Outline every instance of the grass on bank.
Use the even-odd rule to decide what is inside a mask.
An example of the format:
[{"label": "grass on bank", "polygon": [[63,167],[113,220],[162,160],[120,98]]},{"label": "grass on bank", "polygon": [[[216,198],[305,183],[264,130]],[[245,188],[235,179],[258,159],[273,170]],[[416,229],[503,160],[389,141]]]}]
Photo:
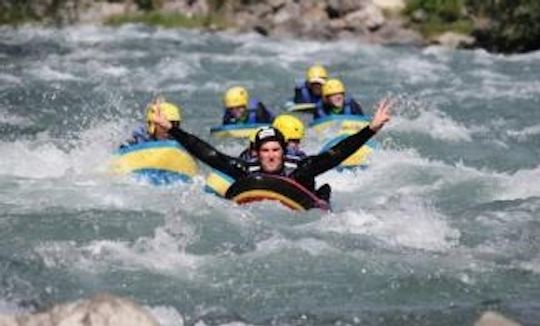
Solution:
[{"label": "grass on bank", "polygon": [[[466,7],[466,0],[410,0],[405,8],[404,13],[408,17],[412,27],[416,29],[426,37],[428,38],[436,36],[448,31],[470,35],[474,29],[474,23],[467,14]],[[417,13],[421,13],[423,19],[413,19]]]},{"label": "grass on bank", "polygon": [[420,24],[412,24],[423,35],[427,38],[431,38],[439,35],[449,31],[467,35],[470,35],[474,29],[474,25],[472,21],[468,19],[460,19],[455,21],[449,22],[442,21],[436,18],[432,18]]},{"label": "grass on bank", "polygon": [[223,17],[215,14],[211,14],[207,16],[195,16],[191,17],[178,13],[165,13],[157,11],[146,11],[140,13],[110,16],[105,22],[106,25],[117,26],[128,23],[140,23],[152,26],[158,26],[168,28],[207,28],[224,29],[230,26]]}]

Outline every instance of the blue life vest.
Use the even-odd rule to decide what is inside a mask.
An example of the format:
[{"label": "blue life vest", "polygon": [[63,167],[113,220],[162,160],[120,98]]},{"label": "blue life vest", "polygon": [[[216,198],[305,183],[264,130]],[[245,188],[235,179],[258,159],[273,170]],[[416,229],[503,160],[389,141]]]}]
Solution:
[{"label": "blue life vest", "polygon": [[241,121],[234,118],[232,116],[227,108],[225,108],[224,119],[223,117],[224,123],[225,124],[235,124],[240,123],[253,124],[258,123],[257,118],[257,112],[260,101],[256,99],[250,99],[247,106],[247,117],[245,121]]},{"label": "blue life vest", "polygon": [[120,145],[121,148],[133,145],[147,142],[152,141],[154,140],[152,136],[148,133],[147,126],[144,124],[142,124],[136,128],[132,131],[131,138],[126,141]]},{"label": "blue life vest", "polygon": [[351,115],[352,113],[352,108],[351,106],[352,98],[351,98],[347,96],[344,100],[344,104],[342,110],[338,113],[326,113],[324,109],[324,104],[322,100],[318,101],[315,109],[318,116],[319,117],[323,117],[334,114],[343,115]]},{"label": "blue life vest", "polygon": [[251,99],[253,100],[249,100],[247,111],[248,115],[246,120],[245,123],[253,124],[257,123],[257,111],[260,101],[256,100],[257,99]]},{"label": "blue life vest", "polygon": [[301,96],[301,102],[297,102],[297,104],[304,103],[317,103],[321,98],[320,96],[316,96],[312,94],[310,90],[305,81],[301,81],[303,82],[297,82],[296,89],[300,90]]},{"label": "blue life vest", "polygon": [[286,157],[289,159],[297,159],[297,160],[305,158],[307,155],[305,152],[300,149],[296,149],[289,147],[288,146],[286,153]]}]

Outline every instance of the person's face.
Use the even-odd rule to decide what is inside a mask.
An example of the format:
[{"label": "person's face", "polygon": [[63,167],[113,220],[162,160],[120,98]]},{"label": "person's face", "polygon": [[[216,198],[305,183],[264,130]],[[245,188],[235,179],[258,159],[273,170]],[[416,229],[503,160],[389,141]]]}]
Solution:
[{"label": "person's face", "polygon": [[231,114],[235,119],[239,119],[243,117],[243,116],[246,111],[246,107],[244,106],[240,106],[236,107],[232,107],[227,109],[231,112]]},{"label": "person's face", "polygon": [[333,106],[339,108],[343,107],[344,103],[344,94],[342,93],[337,93],[339,94],[334,94],[327,97],[329,103]]},{"label": "person's face", "polygon": [[314,82],[315,83],[310,83],[310,87],[312,94],[316,95],[317,96],[321,96],[322,92],[322,84]]},{"label": "person's face", "polygon": [[260,147],[258,153],[257,153],[263,172],[274,173],[280,170],[282,166],[284,153],[282,147],[278,141],[267,141]]},{"label": "person's face", "polygon": [[288,142],[288,148],[295,150],[298,150],[300,146],[300,140],[296,139],[290,139]]}]

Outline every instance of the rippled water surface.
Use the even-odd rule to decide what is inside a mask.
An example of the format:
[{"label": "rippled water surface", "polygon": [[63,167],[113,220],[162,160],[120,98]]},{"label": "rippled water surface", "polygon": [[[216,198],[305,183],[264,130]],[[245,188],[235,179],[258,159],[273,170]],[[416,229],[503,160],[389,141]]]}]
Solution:
[{"label": "rippled water surface", "polygon": [[[540,325],[540,78],[540,52],[502,57],[480,51],[452,51],[434,47],[425,49],[370,46],[348,42],[328,43],[271,40],[252,35],[206,34],[191,31],[152,29],[134,25],[114,29],[93,27],[0,29],[0,310],[9,313],[27,311],[105,291],[132,298],[146,306],[163,325],[200,324],[261,324],[470,325],[484,310],[497,310],[526,325]],[[370,113],[379,98],[389,95],[397,99],[394,120],[376,137],[385,146],[373,155],[369,169],[343,172],[329,171],[318,179],[333,184],[333,213],[296,213],[269,202],[242,208],[203,192],[204,173],[190,184],[156,187],[111,173],[107,165],[115,148],[143,118],[145,104],[158,94],[183,106],[185,128],[232,154],[240,153],[244,143],[209,138],[208,128],[221,122],[221,95],[226,87],[243,83],[277,113],[291,95],[294,83],[311,63],[324,63]],[[305,143],[308,152],[317,152],[321,141],[310,131]]]}]

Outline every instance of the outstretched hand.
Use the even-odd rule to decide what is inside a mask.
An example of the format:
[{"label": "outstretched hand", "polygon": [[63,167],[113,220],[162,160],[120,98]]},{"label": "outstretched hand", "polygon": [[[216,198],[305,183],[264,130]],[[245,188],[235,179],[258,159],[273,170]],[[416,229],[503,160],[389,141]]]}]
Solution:
[{"label": "outstretched hand", "polygon": [[161,102],[157,102],[154,106],[154,114],[152,117],[152,122],[168,131],[172,128],[172,123],[166,119],[165,115],[161,112],[160,103]]},{"label": "outstretched hand", "polygon": [[380,130],[391,118],[390,109],[393,103],[390,99],[386,98],[379,102],[376,110],[372,120],[369,126],[371,130],[376,131]]}]

